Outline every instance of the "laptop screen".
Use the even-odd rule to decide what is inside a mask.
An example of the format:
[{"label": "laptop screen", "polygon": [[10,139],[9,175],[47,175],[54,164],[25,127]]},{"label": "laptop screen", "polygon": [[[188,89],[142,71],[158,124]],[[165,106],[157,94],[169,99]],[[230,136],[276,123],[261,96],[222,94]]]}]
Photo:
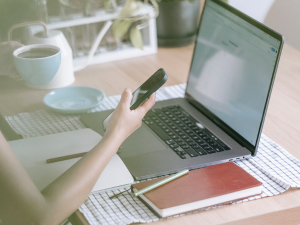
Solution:
[{"label": "laptop screen", "polygon": [[205,8],[203,12],[199,33],[197,39],[186,92],[193,98],[250,143],[255,146],[259,134],[260,126],[262,122],[265,106],[268,99],[268,94],[281,42],[215,2],[207,0]]}]

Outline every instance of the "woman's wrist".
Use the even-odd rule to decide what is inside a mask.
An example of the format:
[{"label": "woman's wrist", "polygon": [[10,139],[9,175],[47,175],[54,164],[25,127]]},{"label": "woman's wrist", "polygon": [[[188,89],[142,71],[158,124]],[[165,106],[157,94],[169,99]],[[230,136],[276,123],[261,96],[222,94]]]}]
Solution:
[{"label": "woman's wrist", "polygon": [[112,130],[114,131],[108,131],[104,133],[106,134],[104,134],[102,139],[104,139],[110,141],[111,141],[117,145],[118,145],[118,147],[121,145],[126,138],[122,133],[123,132],[121,132],[117,130]]}]

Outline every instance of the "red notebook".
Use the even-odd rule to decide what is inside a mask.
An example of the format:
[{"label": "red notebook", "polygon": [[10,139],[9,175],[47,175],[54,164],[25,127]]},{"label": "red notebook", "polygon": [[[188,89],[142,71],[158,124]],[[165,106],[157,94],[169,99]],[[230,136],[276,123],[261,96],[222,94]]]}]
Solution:
[{"label": "red notebook", "polygon": [[[232,162],[229,162],[193,170],[187,174],[140,196],[141,199],[156,212],[159,216],[166,217],[182,213],[196,210],[202,208],[244,199],[249,197],[261,194],[262,183],[256,179],[244,170]],[[135,192],[165,178],[163,177],[139,183],[133,184],[131,190]]]}]

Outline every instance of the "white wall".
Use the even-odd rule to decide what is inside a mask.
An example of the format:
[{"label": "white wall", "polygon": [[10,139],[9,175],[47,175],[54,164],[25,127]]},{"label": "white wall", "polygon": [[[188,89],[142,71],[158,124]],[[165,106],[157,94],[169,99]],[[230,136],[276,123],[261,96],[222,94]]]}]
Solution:
[{"label": "white wall", "polygon": [[261,22],[263,22],[270,8],[274,1],[275,0],[228,0],[228,3],[234,7],[238,9],[248,15],[257,20]]},{"label": "white wall", "polygon": [[228,0],[228,3],[246,14],[263,23],[285,36],[285,42],[300,50],[300,0],[238,0]]}]

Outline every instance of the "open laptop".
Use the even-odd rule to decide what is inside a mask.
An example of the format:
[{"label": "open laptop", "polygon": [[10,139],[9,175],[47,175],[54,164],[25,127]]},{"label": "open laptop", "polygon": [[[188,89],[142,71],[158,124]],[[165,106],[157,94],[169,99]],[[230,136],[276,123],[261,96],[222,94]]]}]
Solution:
[{"label": "open laptop", "polygon": [[[215,0],[206,0],[201,19],[197,36],[186,90],[184,98],[163,101],[157,102],[144,118],[142,126],[129,137],[122,145],[118,154],[134,177],[138,180],[176,172],[187,168],[192,169],[203,167],[228,161],[252,157],[256,155],[260,137],[283,44],[283,36],[279,34],[223,2]],[[81,116],[81,120],[89,127],[104,135],[102,123],[112,110]]]}]

